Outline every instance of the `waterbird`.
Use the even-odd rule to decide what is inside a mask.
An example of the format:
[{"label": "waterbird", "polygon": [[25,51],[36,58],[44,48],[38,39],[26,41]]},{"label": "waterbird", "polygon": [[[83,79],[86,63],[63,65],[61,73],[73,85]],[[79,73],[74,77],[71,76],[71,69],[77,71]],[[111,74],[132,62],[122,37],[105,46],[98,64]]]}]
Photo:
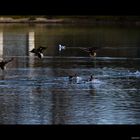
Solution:
[{"label": "waterbird", "polygon": [[68,78],[69,76],[69,81],[71,81],[78,76],[76,75],[78,74],[73,74],[75,75],[69,75]]},{"label": "waterbird", "polygon": [[80,77],[76,75],[78,74],[73,74],[75,75],[69,75],[69,81],[73,81],[77,83],[81,83],[79,82],[83,79]]},{"label": "waterbird", "polygon": [[93,82],[95,79],[93,75],[90,75],[90,77],[88,79],[84,80],[84,84],[85,83]]},{"label": "waterbird", "polygon": [[88,80],[89,81],[93,81],[94,79],[93,75],[92,74]]},{"label": "waterbird", "polygon": [[63,50],[67,47],[60,44],[59,45],[59,51]]},{"label": "waterbird", "polygon": [[30,52],[35,54],[35,55],[39,57],[37,58],[41,58],[40,59],[44,57],[43,52],[45,49],[46,51],[46,47],[39,46],[41,47],[37,48],[33,48]]},{"label": "waterbird", "polygon": [[99,47],[92,47],[88,48],[80,48],[86,52],[88,52],[91,57],[96,57],[97,53],[97,50],[101,48]]},{"label": "waterbird", "polygon": [[3,70],[7,69],[6,68],[6,64],[7,64],[12,61],[13,61],[14,58],[9,59],[11,60],[2,60],[0,63],[0,68]]}]

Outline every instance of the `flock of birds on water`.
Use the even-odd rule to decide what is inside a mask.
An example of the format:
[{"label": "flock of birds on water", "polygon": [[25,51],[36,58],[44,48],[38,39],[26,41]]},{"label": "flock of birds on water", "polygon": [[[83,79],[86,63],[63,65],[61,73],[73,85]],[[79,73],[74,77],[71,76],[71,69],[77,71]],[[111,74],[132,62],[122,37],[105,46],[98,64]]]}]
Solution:
[{"label": "flock of birds on water", "polygon": [[[43,55],[44,51],[48,48],[44,47],[41,46],[37,48],[34,48],[28,52],[32,53],[40,59],[42,59],[44,57],[44,53]],[[88,53],[90,57],[94,57],[95,59],[96,55],[96,51],[100,48],[95,47],[91,47],[89,48],[79,48],[82,50]],[[0,61],[0,67],[3,72],[6,68],[6,65],[14,60],[14,58],[12,58],[8,60],[4,60]],[[69,82],[70,81],[76,81],[74,80],[79,81],[81,78],[76,74],[72,74],[74,75],[68,75]],[[66,46],[59,44],[58,49],[60,51],[64,50],[65,48],[66,50]],[[93,77],[95,76],[91,75],[90,76],[87,80],[87,82],[93,82],[95,78]]]}]

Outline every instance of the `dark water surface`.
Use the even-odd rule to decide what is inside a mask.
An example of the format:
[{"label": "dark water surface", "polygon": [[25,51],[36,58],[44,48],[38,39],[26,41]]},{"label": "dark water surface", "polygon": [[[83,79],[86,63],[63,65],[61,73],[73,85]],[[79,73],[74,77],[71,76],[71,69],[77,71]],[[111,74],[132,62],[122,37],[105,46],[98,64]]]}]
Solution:
[{"label": "dark water surface", "polygon": [[[9,59],[14,56],[14,60],[7,65],[7,68],[4,72],[0,71],[0,124],[140,124],[140,27],[102,26],[83,25],[43,24],[35,24],[31,25],[23,24],[0,24],[0,51],[1,59]],[[44,58],[40,59],[28,52],[34,47],[38,47],[40,46],[48,47],[44,54]],[[97,53],[97,57],[95,58],[90,57],[89,54],[80,49],[82,47],[95,47],[102,47]],[[68,74],[76,74],[80,77],[80,81],[76,82],[74,81],[70,82],[68,78]],[[89,75],[94,74],[95,78],[94,82],[89,82],[85,81],[91,76]],[[58,50],[58,44],[66,45],[66,49],[61,51]]]}]

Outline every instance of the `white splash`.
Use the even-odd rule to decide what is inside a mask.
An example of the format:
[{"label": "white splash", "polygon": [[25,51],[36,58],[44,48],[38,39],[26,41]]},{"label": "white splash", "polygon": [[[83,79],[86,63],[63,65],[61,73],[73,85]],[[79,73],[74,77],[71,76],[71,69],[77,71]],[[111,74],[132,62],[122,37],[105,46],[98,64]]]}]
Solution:
[{"label": "white splash", "polygon": [[140,77],[140,72],[138,70],[134,73],[136,77]]},{"label": "white splash", "polygon": [[84,83],[90,83],[97,84],[101,84],[103,82],[97,79],[93,79],[92,81],[87,81]]},{"label": "white splash", "polygon": [[82,80],[82,78],[78,76],[76,78],[76,83],[80,83]]}]

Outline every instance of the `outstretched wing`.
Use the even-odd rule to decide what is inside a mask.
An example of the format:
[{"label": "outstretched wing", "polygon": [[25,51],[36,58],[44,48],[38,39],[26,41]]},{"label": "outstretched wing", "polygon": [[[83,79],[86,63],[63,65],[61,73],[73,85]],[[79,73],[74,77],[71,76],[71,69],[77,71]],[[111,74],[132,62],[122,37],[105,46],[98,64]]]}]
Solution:
[{"label": "outstretched wing", "polygon": [[9,59],[11,60],[2,60],[0,63],[0,67],[3,71],[5,69],[5,65],[13,60],[14,58]]},{"label": "outstretched wing", "polygon": [[37,50],[38,52],[43,53],[44,50],[46,50],[46,47],[44,47],[40,46]]},{"label": "outstretched wing", "polygon": [[90,53],[89,48],[79,48],[82,50],[89,53],[89,51]]},{"label": "outstretched wing", "polygon": [[37,50],[35,48],[30,51],[32,53],[37,53]]},{"label": "outstretched wing", "polygon": [[11,60],[7,60],[3,61],[4,65],[12,61],[13,61],[14,58],[9,59]]},{"label": "outstretched wing", "polygon": [[87,52],[91,52],[96,51],[102,48],[100,47],[95,47],[83,48],[81,46],[80,50],[81,49]]},{"label": "outstretched wing", "polygon": [[96,51],[102,48],[100,47],[91,47],[90,46],[89,51],[92,52]]}]

